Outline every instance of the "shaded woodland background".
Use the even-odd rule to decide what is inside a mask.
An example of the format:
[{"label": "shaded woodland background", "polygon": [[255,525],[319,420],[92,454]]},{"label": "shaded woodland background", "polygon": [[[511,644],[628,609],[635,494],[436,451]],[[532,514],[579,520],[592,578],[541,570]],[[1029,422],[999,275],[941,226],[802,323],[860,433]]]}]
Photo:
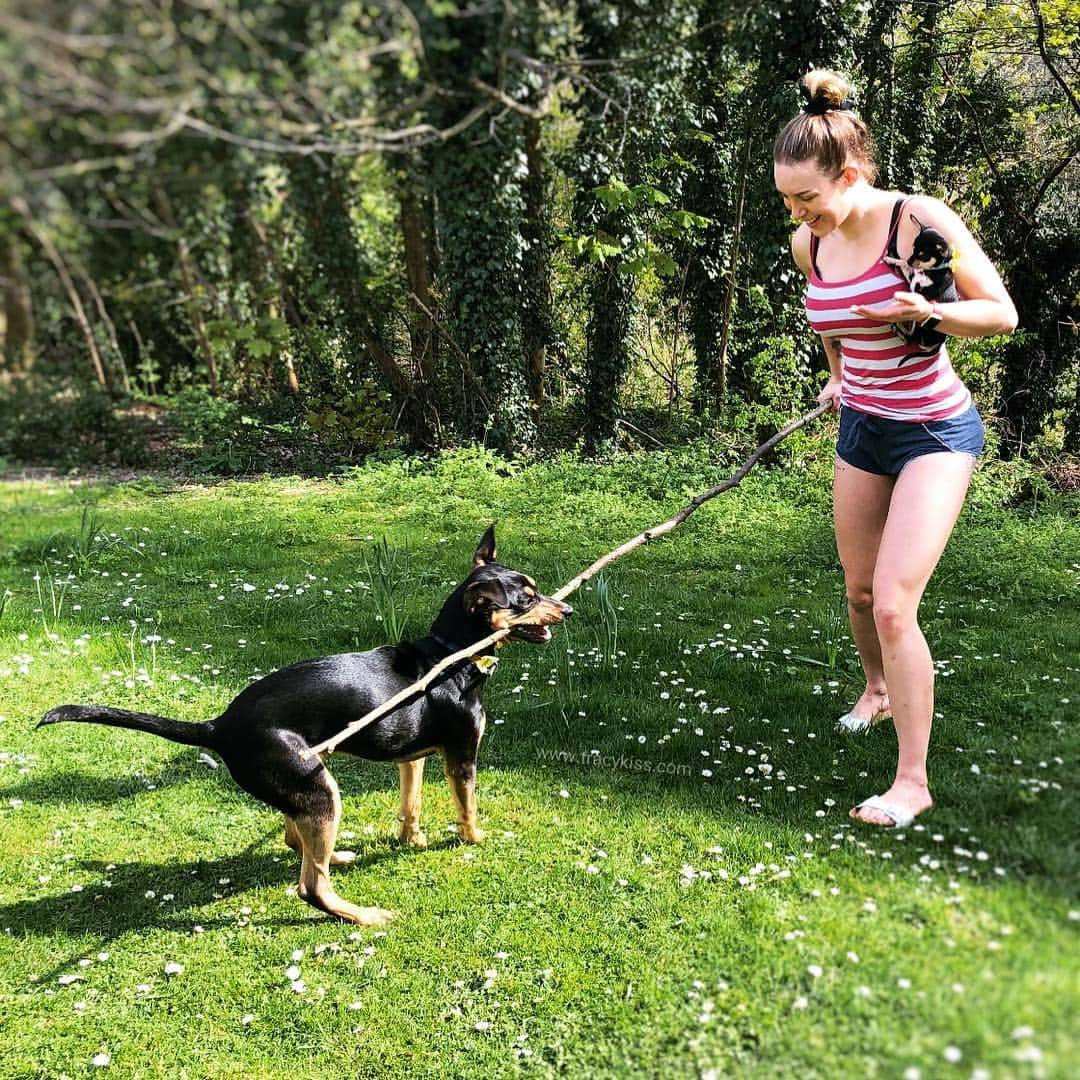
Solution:
[{"label": "shaded woodland background", "polygon": [[721,431],[754,437],[812,403],[826,366],[801,312],[802,281],[788,254],[789,221],[771,183],[771,143],[799,104],[795,81],[810,65],[836,66],[855,80],[858,106],[877,137],[883,185],[942,196],[964,216],[1004,274],[1021,316],[1014,337],[956,343],[953,360],[992,419],[998,453],[1043,458],[1080,453],[1080,48],[1080,4],[1074,0],[698,0],[548,3],[519,0],[356,2],[231,0],[8,2],[0,6],[0,287],[3,291],[0,456],[10,462],[153,462],[168,444],[216,469],[323,468],[380,450],[417,451],[480,442],[509,455],[653,445]]}]

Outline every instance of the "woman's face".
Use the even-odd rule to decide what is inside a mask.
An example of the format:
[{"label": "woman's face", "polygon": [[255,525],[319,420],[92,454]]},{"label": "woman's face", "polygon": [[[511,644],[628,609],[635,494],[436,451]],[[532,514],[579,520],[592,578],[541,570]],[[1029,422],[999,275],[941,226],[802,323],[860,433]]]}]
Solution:
[{"label": "woman's face", "polygon": [[830,176],[822,171],[815,161],[799,162],[774,162],[774,175],[775,185],[794,222],[805,223],[813,234],[822,237],[837,227],[845,220],[851,209],[851,187],[859,173],[850,164],[837,176]]}]

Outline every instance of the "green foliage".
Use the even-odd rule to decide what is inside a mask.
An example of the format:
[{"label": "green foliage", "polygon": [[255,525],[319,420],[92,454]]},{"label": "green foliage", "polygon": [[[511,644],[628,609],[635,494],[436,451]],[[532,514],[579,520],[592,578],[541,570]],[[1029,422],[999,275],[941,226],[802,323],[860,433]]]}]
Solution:
[{"label": "green foliage", "polygon": [[9,381],[0,397],[0,455],[20,464],[44,464],[72,468],[84,466],[144,466],[151,460],[144,427],[137,418],[119,408],[111,396],[101,389],[61,380],[20,380]]},{"label": "green foliage", "polygon": [[[711,223],[709,219],[688,210],[671,207],[672,200],[662,189],[649,181],[630,186],[615,176],[608,183],[594,188],[593,192],[609,215],[625,212],[623,220],[628,226],[629,236],[621,241],[601,230],[591,234],[564,237],[563,241],[570,253],[591,262],[603,264],[610,258],[616,258],[618,272],[634,276],[641,276],[651,272],[661,277],[669,277],[677,272],[679,266],[661,245],[662,241],[693,243],[702,230]],[[657,165],[687,165],[681,158],[653,163]]]},{"label": "green foliage", "polygon": [[[800,107],[794,81],[811,65],[835,67],[853,77],[857,106],[879,141],[882,184],[928,191],[954,204],[1004,273],[1021,311],[1021,333],[1006,343],[980,343],[965,361],[985,407],[1001,416],[1005,454],[1054,445],[1080,450],[1080,335],[1076,335],[1080,189],[1076,179],[1075,1],[784,0],[739,6],[727,0],[678,0],[664,5],[510,0],[504,5],[327,3],[158,7],[120,0],[75,11],[68,3],[25,12],[0,40],[0,117],[9,149],[0,151],[5,303],[30,295],[33,330],[15,332],[7,367],[79,392],[97,381],[86,333],[74,314],[74,289],[114,394],[177,395],[182,425],[196,424],[187,390],[208,385],[237,408],[214,421],[221,440],[190,439],[226,469],[305,459],[344,462],[391,442],[425,450],[482,440],[513,455],[556,445],[607,451],[627,410],[663,418],[669,432],[736,415],[767,427],[781,406],[761,344],[768,341],[784,378],[823,363],[801,311],[802,278],[787,253],[788,225],[773,188],[768,150],[780,126]],[[89,459],[132,457],[96,444],[124,434],[107,423],[87,442]]]},{"label": "green foliage", "polygon": [[326,460],[313,445],[301,417],[264,409],[253,403],[244,403],[213,396],[201,387],[193,387],[175,394],[170,417],[178,429],[178,449],[196,469],[225,475],[288,470],[306,471],[325,467]]},{"label": "green foliage", "polygon": [[812,399],[816,384],[803,357],[790,337],[776,337],[759,342],[761,347],[743,361],[741,374],[753,387],[753,395],[737,396],[731,399],[725,415],[733,430],[762,434],[798,413],[806,401]]},{"label": "green foliage", "polygon": [[410,578],[410,553],[408,549],[391,548],[385,534],[374,547],[363,551],[362,560],[365,579],[363,583],[376,609],[375,619],[383,625],[388,643],[394,643],[405,639],[407,622],[403,610],[403,597]]},{"label": "green foliage", "polygon": [[289,343],[289,333],[287,323],[278,316],[269,316],[252,322],[224,318],[212,320],[207,324],[209,336],[220,357],[227,360],[233,358],[236,350],[242,350],[255,361],[266,361],[276,356]]},{"label": "green foliage", "polygon": [[333,454],[342,456],[347,460],[359,454],[386,448],[394,444],[396,437],[392,427],[392,419],[387,411],[391,398],[390,394],[370,381],[335,401],[327,401],[307,410],[305,417],[310,428]]}]

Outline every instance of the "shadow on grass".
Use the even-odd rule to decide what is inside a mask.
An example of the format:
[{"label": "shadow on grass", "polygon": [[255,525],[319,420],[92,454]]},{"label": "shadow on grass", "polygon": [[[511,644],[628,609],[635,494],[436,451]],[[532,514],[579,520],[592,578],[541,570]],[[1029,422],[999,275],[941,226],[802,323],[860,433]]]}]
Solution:
[{"label": "shadow on grass", "polygon": [[[822,703],[807,715],[804,694],[783,685],[772,688],[772,706],[789,698],[784,724],[733,723],[725,738],[759,754],[765,750],[782,779],[770,782],[758,771],[748,776],[758,758],[731,752],[702,756],[684,742],[661,749],[626,741],[622,731],[587,729],[549,719],[530,735],[523,733],[538,721],[518,715],[481,749],[478,796],[484,827],[499,827],[486,805],[484,766],[493,766],[502,774],[499,786],[521,784],[558,791],[564,786],[610,798],[623,809],[641,805],[715,814],[718,824],[765,822],[790,830],[849,834],[848,846],[893,845],[889,832],[850,822],[845,809],[885,786],[895,763],[895,737],[886,724],[864,739],[830,738],[831,711]],[[938,750],[933,763],[936,806],[922,821],[925,832],[909,832],[892,865],[914,863],[920,855],[941,856],[941,844],[930,841],[930,834],[947,833],[946,851],[973,838],[990,850],[993,864],[1056,892],[1075,895],[1078,844],[1074,828],[1080,809],[1072,788],[1039,796],[1005,772],[975,776],[970,771],[969,759]],[[206,790],[207,803],[225,808],[232,802],[260,806],[231,781],[227,768],[209,769],[186,749],[165,762],[158,773],[108,777],[71,770],[51,778],[34,777],[0,788],[0,803],[16,798],[28,804],[67,806],[73,802],[106,806],[192,782],[215,784],[219,790]],[[358,815],[354,800],[365,794],[396,792],[399,774],[393,765],[339,755],[327,759],[345,800],[344,828],[349,830]],[[251,886],[293,878],[295,857],[283,849],[279,861],[268,855],[236,856],[237,866],[220,866],[218,875],[236,879],[239,865],[247,858]],[[199,865],[139,863],[124,868],[129,874],[142,867],[131,894],[137,902],[166,875],[197,874]],[[82,893],[43,901],[68,913],[91,909]],[[963,740],[966,723],[958,719],[938,733],[943,747]],[[25,916],[0,907],[0,927],[19,927]],[[441,761],[429,763],[425,788],[441,783]],[[56,925],[49,911],[39,920],[26,923],[30,930]],[[835,804],[824,820],[815,815],[828,799]],[[176,906],[156,916],[175,925]],[[115,879],[110,910],[126,908],[127,901],[118,904]],[[761,674],[744,671],[742,678],[764,683]],[[786,746],[785,728],[797,745]]]},{"label": "shadow on grass", "polygon": [[[0,801],[19,800],[27,804],[48,805],[67,805],[74,801],[81,804],[112,805],[124,799],[161,791],[192,781],[215,783],[240,798],[249,799],[235,783],[224,764],[215,769],[199,762],[193,752],[181,752],[166,762],[156,774],[126,772],[121,764],[117,766],[119,776],[106,777],[93,773],[69,770],[0,787]],[[361,761],[341,754],[331,758],[328,764],[345,793],[376,790],[397,789],[399,771],[392,765]]]},{"label": "shadow on grass", "polygon": [[[79,891],[27,899],[0,906],[0,928],[9,938],[52,937],[60,931],[71,937],[95,939],[98,944],[90,948],[84,941],[72,955],[56,959],[50,968],[32,977],[36,984],[51,985],[63,973],[71,971],[88,952],[132,932],[161,931],[185,934],[232,930],[248,921],[261,928],[299,926],[314,922],[334,922],[296,897],[291,899],[294,915],[243,914],[239,908],[252,906],[250,900],[240,900],[243,893],[252,888],[282,887],[297,882],[300,857],[282,847],[280,854],[258,849],[281,834],[276,826],[237,854],[191,861],[105,863],[97,860],[84,860],[77,866],[94,880]],[[354,863],[333,868],[334,883],[348,899],[364,889],[362,871],[385,862],[416,857],[414,849],[383,840],[358,853]],[[432,842],[431,851],[455,845],[456,839]],[[234,911],[220,912],[221,906],[236,904]],[[216,906],[216,911],[200,915],[200,911]]]},{"label": "shadow on grass", "polygon": [[123,774],[112,778],[84,772],[64,771],[45,778],[38,778],[0,788],[0,800],[15,799],[40,805],[66,805],[73,801],[83,804],[112,805],[124,799],[170,788],[212,771],[204,767],[192,768],[188,759],[174,758],[158,774]]}]

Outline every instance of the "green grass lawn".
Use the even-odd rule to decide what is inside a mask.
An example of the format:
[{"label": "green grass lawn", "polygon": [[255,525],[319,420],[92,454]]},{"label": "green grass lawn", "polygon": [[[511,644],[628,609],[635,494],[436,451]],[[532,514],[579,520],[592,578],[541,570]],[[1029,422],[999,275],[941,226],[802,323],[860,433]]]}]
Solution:
[{"label": "green grass lawn", "polygon": [[193,720],[212,718],[252,678],[303,657],[365,648],[424,632],[488,522],[497,520],[500,560],[531,573],[547,591],[732,471],[701,449],[595,466],[567,460],[519,469],[473,451],[422,464],[394,459],[330,482],[279,479],[229,483],[9,481],[0,485],[0,955],[0,1077],[246,1077],[550,1076],[1049,1077],[1076,1075],[1080,1005],[1077,762],[1080,691],[1080,507],[1074,497],[1001,510],[1001,480],[985,469],[924,603],[923,620],[940,675],[930,778],[938,805],[907,832],[880,832],[848,821],[848,807],[889,784],[896,744],[888,724],[863,738],[835,734],[833,724],[862,686],[847,630],[830,523],[826,446],[793,438],[787,468],[756,472],[662,541],[634,552],[571,598],[577,614],[548,647],[508,646],[489,688],[478,792],[485,845],[456,844],[450,795],[434,761],[424,786],[426,853],[396,847],[397,770],[336,756],[329,761],[345,796],[344,837],[360,858],[334,875],[342,896],[400,913],[385,930],[359,929],[324,918],[295,897],[298,860],[282,843],[280,816],[248,798],[195,750],[119,729],[71,725],[32,731],[48,706],[96,701]]}]

